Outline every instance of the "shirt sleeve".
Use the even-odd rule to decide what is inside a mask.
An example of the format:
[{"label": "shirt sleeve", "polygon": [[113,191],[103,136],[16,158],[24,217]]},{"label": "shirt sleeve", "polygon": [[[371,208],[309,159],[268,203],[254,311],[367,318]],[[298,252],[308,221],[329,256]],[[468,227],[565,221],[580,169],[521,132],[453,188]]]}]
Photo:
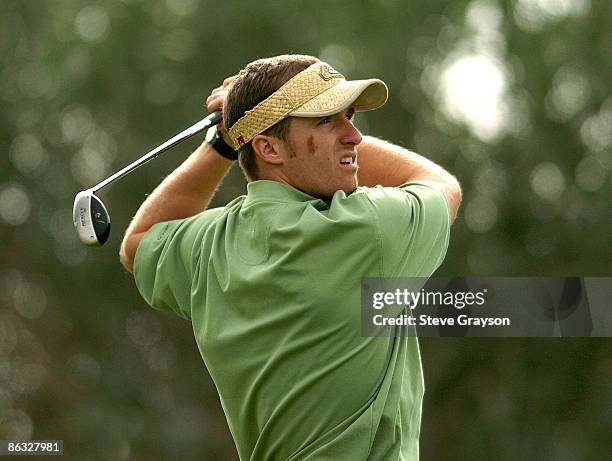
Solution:
[{"label": "shirt sleeve", "polygon": [[186,319],[191,319],[191,301],[190,296],[192,283],[197,274],[199,260],[201,252],[201,245],[204,235],[216,213],[211,210],[189,218],[159,223],[149,229],[140,243],[136,253],[134,264],[134,276],[137,287],[146,302],[156,309],[172,312]]},{"label": "shirt sleeve", "polygon": [[450,224],[450,211],[442,190],[428,183],[411,182],[396,188],[378,187],[372,189],[370,197],[378,222],[381,239],[383,266],[383,277],[429,277],[439,266],[445,257],[449,242]]}]

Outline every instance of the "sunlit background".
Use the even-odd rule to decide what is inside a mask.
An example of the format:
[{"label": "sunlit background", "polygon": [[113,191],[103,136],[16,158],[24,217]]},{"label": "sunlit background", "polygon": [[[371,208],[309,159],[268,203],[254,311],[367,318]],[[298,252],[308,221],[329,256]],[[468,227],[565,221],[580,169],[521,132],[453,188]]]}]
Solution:
[{"label": "sunlit background", "polygon": [[[188,322],[148,309],[116,258],[123,231],[142,200],[202,139],[189,141],[100,193],[111,212],[113,229],[106,247],[92,251],[79,245],[72,224],[72,201],[77,191],[91,186],[203,116],[203,102],[213,87],[255,58],[290,52],[318,55],[351,78],[381,77],[390,87],[390,100],[383,109],[356,117],[362,131],[404,145],[441,164],[460,178],[465,197],[445,263],[437,274],[521,276],[552,275],[611,276],[612,263],[612,2],[601,0],[496,0],[225,2],[202,0],[42,1],[10,0],[0,2],[0,144],[2,151],[0,175],[0,439],[63,439],[67,460],[237,459],[214,388],[200,359]],[[473,340],[428,338],[421,341],[427,388],[421,440],[422,459],[509,459],[584,460],[607,459],[612,451],[612,346],[608,339]],[[239,169],[233,169],[213,202],[219,207],[246,190]]]}]

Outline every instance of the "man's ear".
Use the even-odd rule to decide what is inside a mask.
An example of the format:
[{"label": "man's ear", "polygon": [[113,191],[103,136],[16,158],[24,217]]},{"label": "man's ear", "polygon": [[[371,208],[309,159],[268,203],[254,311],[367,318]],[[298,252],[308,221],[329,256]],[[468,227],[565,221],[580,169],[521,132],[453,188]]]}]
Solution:
[{"label": "man's ear", "polygon": [[261,135],[257,135],[251,140],[253,150],[259,158],[264,162],[279,165],[283,163],[283,159],[280,150],[280,140],[271,136]]}]

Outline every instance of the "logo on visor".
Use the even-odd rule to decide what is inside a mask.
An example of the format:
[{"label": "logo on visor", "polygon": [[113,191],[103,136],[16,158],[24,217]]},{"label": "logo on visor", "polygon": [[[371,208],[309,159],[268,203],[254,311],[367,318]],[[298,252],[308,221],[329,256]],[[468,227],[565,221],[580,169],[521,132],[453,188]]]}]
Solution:
[{"label": "logo on visor", "polygon": [[324,64],[320,66],[320,71],[319,71],[321,78],[322,78],[327,81],[333,78],[343,78],[343,75],[338,72],[330,66],[326,64]]}]

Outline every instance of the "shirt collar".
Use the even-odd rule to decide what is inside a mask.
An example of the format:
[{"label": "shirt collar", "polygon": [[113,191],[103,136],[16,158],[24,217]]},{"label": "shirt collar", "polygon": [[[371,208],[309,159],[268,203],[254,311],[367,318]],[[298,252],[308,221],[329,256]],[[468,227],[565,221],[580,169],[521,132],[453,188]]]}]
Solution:
[{"label": "shirt collar", "polygon": [[286,184],[277,181],[267,180],[258,180],[247,183],[247,196],[244,204],[246,204],[261,200],[283,202],[299,202],[320,201],[320,200]]}]

